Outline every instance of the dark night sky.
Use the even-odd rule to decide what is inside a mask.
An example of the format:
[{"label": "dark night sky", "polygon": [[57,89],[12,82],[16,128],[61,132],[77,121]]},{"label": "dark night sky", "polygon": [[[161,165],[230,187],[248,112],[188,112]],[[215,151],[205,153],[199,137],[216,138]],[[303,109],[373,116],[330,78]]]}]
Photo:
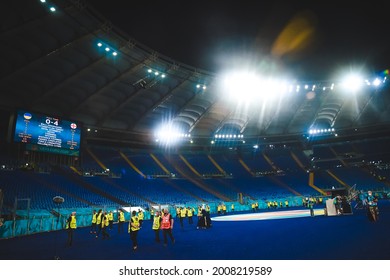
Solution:
[{"label": "dark night sky", "polygon": [[214,72],[249,61],[252,66],[272,63],[272,70],[287,71],[303,79],[325,80],[331,78],[334,72],[341,68],[364,67],[370,73],[376,73],[389,68],[390,62],[388,35],[390,23],[384,1],[356,2],[348,7],[340,7],[328,1],[294,1],[251,1],[247,0],[233,1],[228,0],[188,1],[126,1],[122,0],[100,1],[89,0],[89,4],[115,25],[131,37],[158,52],[182,63]]}]

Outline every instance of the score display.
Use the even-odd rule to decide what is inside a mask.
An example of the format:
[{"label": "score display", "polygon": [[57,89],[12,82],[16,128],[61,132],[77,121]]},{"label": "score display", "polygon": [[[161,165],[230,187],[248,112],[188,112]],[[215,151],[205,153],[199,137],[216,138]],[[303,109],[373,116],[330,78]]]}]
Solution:
[{"label": "score display", "polygon": [[[78,155],[80,147],[81,131],[80,125],[78,123],[50,116],[28,112],[29,111],[18,110],[16,116],[14,137],[14,141],[29,144],[38,145],[38,147],[34,147],[35,150],[47,152],[52,152],[73,155]],[[40,147],[47,147],[45,148],[38,148]]]}]

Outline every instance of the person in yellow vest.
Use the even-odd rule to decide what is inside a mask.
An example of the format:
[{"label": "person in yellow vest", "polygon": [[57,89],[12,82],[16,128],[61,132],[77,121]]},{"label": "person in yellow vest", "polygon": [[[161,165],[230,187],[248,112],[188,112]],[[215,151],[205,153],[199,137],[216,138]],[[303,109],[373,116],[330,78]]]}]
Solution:
[{"label": "person in yellow vest", "polygon": [[187,213],[187,209],[184,207],[180,207],[180,224],[182,229],[184,226],[184,218],[186,217]]},{"label": "person in yellow vest", "polygon": [[167,246],[167,237],[169,236],[173,244],[175,243],[175,239],[173,236],[172,230],[173,228],[174,220],[171,215],[168,211],[168,209],[164,209],[164,213],[162,216],[161,224],[161,228],[163,232],[164,244],[164,246]]},{"label": "person in yellow vest", "polygon": [[253,203],[251,204],[252,212],[255,212],[255,203]]},{"label": "person in yellow vest", "polygon": [[153,222],[155,213],[153,207],[151,207],[150,210],[150,218]]},{"label": "person in yellow vest", "polygon": [[96,234],[96,227],[97,215],[96,210],[93,210],[91,225],[90,233],[92,234]]},{"label": "person in yellow vest", "polygon": [[210,206],[208,205],[207,204],[205,208],[206,212],[210,213]]},{"label": "person in yellow vest", "polygon": [[259,208],[259,205],[257,201],[255,203],[255,211],[257,212]]},{"label": "person in yellow vest", "polygon": [[302,203],[303,207],[306,207],[308,202],[308,198],[303,197],[302,199]]},{"label": "person in yellow vest", "polygon": [[101,226],[102,230],[102,239],[107,239],[105,238],[109,239],[110,236],[109,235],[107,231],[107,229],[109,226],[110,225],[109,220],[109,214],[106,212],[104,212],[104,214],[102,216]]},{"label": "person in yellow vest", "polygon": [[74,231],[77,227],[77,225],[76,212],[72,212],[68,219],[67,218],[66,228],[68,233],[68,237],[67,244],[68,246],[72,246],[73,240]]},{"label": "person in yellow vest", "polygon": [[123,230],[123,225],[125,221],[125,216],[123,210],[124,209],[119,209],[118,218],[118,233],[121,233]]},{"label": "person in yellow vest", "polygon": [[222,208],[220,204],[218,204],[217,209],[217,214],[220,215],[221,213],[221,208]]},{"label": "person in yellow vest", "polygon": [[137,213],[137,211],[133,210],[132,212],[132,216],[130,219],[129,223],[128,232],[130,233],[130,237],[132,242],[133,248],[133,250],[137,250],[138,245],[137,236],[140,229],[140,222],[139,217]]},{"label": "person in yellow vest", "polygon": [[231,212],[234,212],[235,210],[235,206],[233,202],[231,205]]},{"label": "person in yellow vest", "polygon": [[191,208],[189,206],[187,209],[187,215],[189,224],[193,224],[193,212]]},{"label": "person in yellow vest", "polygon": [[176,218],[180,218],[180,214],[181,212],[180,211],[180,207],[176,207]]},{"label": "person in yellow vest", "polygon": [[156,211],[155,216],[154,214],[152,228],[155,233],[155,240],[158,244],[160,241],[160,231],[161,223],[162,217],[161,219],[160,212],[158,211]]},{"label": "person in yellow vest", "polygon": [[100,233],[102,228],[101,229],[102,215],[103,217],[102,209],[99,209],[97,215],[97,219],[96,224],[97,228],[97,232],[95,237],[98,238],[98,237]]},{"label": "person in yellow vest", "polygon": [[114,218],[113,212],[111,211],[109,211],[108,215],[107,213],[109,225],[109,229],[112,230],[113,226]]},{"label": "person in yellow vest", "polygon": [[202,217],[202,206],[199,205],[198,208],[197,213],[198,223],[199,221]]},{"label": "person in yellow vest", "polygon": [[139,208],[138,212],[138,216],[139,220],[140,228],[142,228],[142,224],[144,219],[144,213],[141,208],[140,210]]},{"label": "person in yellow vest", "polygon": [[285,200],[285,206],[286,208],[289,207],[289,203],[288,200]]},{"label": "person in yellow vest", "polygon": [[225,215],[226,213],[226,205],[224,204],[222,204],[222,214]]},{"label": "person in yellow vest", "polygon": [[314,200],[312,199],[309,200],[308,208],[310,209],[310,213],[311,217],[314,217]]}]

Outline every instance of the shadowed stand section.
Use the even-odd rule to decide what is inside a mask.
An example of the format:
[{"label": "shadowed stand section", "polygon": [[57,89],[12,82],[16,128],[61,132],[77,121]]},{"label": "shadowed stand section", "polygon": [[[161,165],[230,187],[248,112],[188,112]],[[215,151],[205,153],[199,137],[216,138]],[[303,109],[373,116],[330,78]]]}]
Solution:
[{"label": "shadowed stand section", "polygon": [[53,196],[53,201],[57,207],[58,212],[56,213],[57,219],[56,229],[55,238],[55,253],[54,258],[55,260],[59,260],[60,258],[58,251],[58,226],[59,228],[61,214],[60,213],[60,207],[63,202],[64,202],[64,198],[60,196],[55,196],[54,198]]}]

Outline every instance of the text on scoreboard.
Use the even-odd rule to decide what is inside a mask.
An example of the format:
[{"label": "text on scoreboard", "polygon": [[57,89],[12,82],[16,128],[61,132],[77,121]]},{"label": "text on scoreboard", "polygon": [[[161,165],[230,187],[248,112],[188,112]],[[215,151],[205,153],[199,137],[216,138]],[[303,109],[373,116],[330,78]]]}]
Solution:
[{"label": "text on scoreboard", "polygon": [[65,120],[55,117],[38,114],[20,110],[17,113],[15,125],[14,141],[51,147],[62,149],[79,150],[80,144],[81,132],[80,125],[75,122]]}]

